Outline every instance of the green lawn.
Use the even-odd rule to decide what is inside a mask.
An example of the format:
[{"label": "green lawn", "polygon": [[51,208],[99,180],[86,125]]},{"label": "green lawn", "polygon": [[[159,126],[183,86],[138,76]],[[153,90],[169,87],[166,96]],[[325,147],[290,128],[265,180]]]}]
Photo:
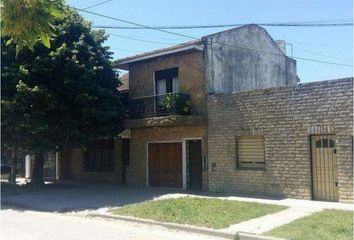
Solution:
[{"label": "green lawn", "polygon": [[112,214],[126,215],[141,218],[152,219],[157,221],[178,223],[183,224],[187,224],[218,229],[221,228],[226,228],[233,224],[248,220],[268,214],[280,211],[288,208],[283,206],[246,202],[203,198],[183,197],[183,198],[152,201],[137,204],[127,205],[121,208],[111,210]]},{"label": "green lawn", "polygon": [[329,210],[324,210],[324,211],[302,218],[281,227],[275,229],[265,234],[266,235],[277,237],[281,237],[290,240],[302,240],[306,239],[317,240],[353,240],[353,211]]}]

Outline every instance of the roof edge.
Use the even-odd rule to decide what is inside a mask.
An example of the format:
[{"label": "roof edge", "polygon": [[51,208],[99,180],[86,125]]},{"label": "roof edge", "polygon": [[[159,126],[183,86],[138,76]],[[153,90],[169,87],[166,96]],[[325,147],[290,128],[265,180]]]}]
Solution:
[{"label": "roof edge", "polygon": [[146,60],[162,56],[190,50],[203,51],[203,46],[201,45],[202,41],[201,40],[197,40],[197,41],[188,42],[180,44],[165,48],[159,49],[141,54],[139,54],[129,57],[118,59],[113,62],[113,67],[127,70],[129,68],[129,64],[134,62]]}]

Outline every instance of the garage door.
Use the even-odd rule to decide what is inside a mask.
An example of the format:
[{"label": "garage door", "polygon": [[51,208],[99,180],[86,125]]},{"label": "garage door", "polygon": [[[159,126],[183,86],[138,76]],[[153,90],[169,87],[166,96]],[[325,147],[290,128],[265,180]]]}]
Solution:
[{"label": "garage door", "polygon": [[148,182],[150,187],[167,187],[182,188],[183,185],[182,180],[182,143],[148,143]]}]

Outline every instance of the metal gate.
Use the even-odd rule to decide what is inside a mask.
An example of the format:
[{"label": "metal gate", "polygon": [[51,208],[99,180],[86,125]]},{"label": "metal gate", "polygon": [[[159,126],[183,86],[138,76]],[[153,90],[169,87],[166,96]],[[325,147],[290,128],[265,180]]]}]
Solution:
[{"label": "metal gate", "polygon": [[313,197],[315,200],[338,201],[338,191],[337,168],[337,161],[335,143],[334,135],[312,135],[311,138],[312,164]]}]

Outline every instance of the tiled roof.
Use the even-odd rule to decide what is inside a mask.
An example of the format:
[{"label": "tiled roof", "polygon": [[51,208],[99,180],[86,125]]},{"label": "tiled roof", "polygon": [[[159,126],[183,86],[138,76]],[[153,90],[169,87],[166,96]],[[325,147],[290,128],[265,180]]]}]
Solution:
[{"label": "tiled roof", "polygon": [[121,80],[122,82],[122,86],[121,84],[118,88],[119,91],[125,91],[129,90],[129,75],[130,74],[126,73],[124,74],[118,78],[122,79]]}]

